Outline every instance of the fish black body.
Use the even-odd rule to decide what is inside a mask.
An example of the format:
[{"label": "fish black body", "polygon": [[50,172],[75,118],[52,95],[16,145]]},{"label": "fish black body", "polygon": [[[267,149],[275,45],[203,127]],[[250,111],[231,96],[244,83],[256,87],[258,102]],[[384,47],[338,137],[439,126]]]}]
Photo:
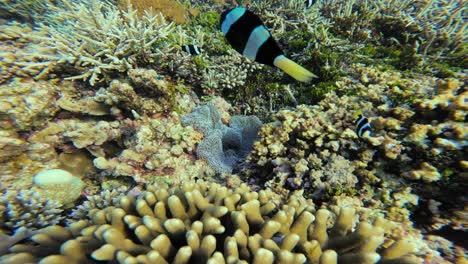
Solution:
[{"label": "fish black body", "polygon": [[182,48],[183,50],[191,55],[199,55],[200,53],[200,49],[195,45],[190,44],[188,45],[183,45]]},{"label": "fish black body", "polygon": [[371,128],[370,123],[367,117],[363,116],[364,115],[359,114],[355,122],[356,126],[356,132],[358,136],[358,137],[362,137],[365,132],[368,131],[369,131],[369,136],[371,133]]},{"label": "fish black body", "polygon": [[305,82],[310,81],[315,75],[289,59],[285,56],[281,49],[259,17],[252,12],[242,7],[236,7],[223,12],[220,19],[220,28],[228,43],[237,51],[249,59],[264,64],[278,67],[297,80]]},{"label": "fish black body", "polygon": [[[267,65],[274,66],[273,62],[276,57],[284,54],[268,30],[263,24],[259,17],[244,8],[235,8],[224,12],[221,16],[221,29],[229,43],[234,49],[248,58]],[[250,38],[255,38],[251,35],[256,33],[258,41],[248,43]],[[229,27],[228,27],[231,21],[236,22]],[[227,21],[225,16],[230,15]],[[233,20],[239,16],[239,18],[235,21]],[[258,44],[255,47],[254,44]]]},{"label": "fish black body", "polygon": [[311,6],[315,4],[316,0],[306,0],[304,1],[305,3],[306,8],[310,8]]}]

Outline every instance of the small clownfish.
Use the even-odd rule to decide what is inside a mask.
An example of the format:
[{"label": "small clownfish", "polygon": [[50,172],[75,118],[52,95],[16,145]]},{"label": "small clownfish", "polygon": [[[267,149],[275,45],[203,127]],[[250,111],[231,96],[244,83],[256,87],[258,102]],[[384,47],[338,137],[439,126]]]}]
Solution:
[{"label": "small clownfish", "polygon": [[310,8],[311,6],[315,4],[316,0],[305,0],[305,4],[306,8]]},{"label": "small clownfish", "polygon": [[199,55],[200,53],[200,49],[195,45],[190,44],[188,45],[183,45],[182,48],[183,50],[191,55]]},{"label": "small clownfish", "polygon": [[220,23],[221,30],[229,44],[237,51],[249,59],[266,65],[275,66],[279,68],[295,79],[302,82],[307,82],[316,77],[314,74],[286,57],[272,36],[259,17],[250,11],[242,7],[236,7],[225,11],[221,14]]},{"label": "small clownfish", "polygon": [[367,136],[370,136],[371,134],[371,128],[370,123],[368,118],[362,115],[362,111],[360,110],[358,110],[354,115],[355,118],[356,132],[359,138],[360,138],[368,131]]}]

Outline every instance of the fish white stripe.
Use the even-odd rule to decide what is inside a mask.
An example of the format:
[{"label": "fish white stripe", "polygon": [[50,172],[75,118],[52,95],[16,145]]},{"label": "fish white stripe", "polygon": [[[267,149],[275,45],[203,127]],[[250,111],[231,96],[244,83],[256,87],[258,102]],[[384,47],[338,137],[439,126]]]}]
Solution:
[{"label": "fish white stripe", "polygon": [[366,117],[362,116],[361,117],[356,123],[357,127],[361,126],[363,122],[365,122]]},{"label": "fish white stripe", "polygon": [[258,51],[263,44],[267,41],[270,36],[270,34],[268,30],[262,25],[260,25],[255,28],[251,33],[248,40],[243,52],[243,55],[251,60],[255,60]]},{"label": "fish white stripe", "polygon": [[186,52],[190,54],[190,49],[189,45],[185,45],[184,47]]},{"label": "fish white stripe", "polygon": [[239,19],[243,16],[246,10],[245,8],[237,7],[230,11],[226,16],[221,26],[221,31],[222,31],[224,35],[226,35],[232,25]]},{"label": "fish white stripe", "polygon": [[197,56],[198,54],[199,56],[200,52],[197,46],[196,45],[192,46],[194,47],[194,50]]},{"label": "fish white stripe", "polygon": [[370,130],[370,125],[371,124],[367,123],[365,124],[360,128],[358,132],[358,136],[361,137],[363,134],[365,128],[369,128]]}]

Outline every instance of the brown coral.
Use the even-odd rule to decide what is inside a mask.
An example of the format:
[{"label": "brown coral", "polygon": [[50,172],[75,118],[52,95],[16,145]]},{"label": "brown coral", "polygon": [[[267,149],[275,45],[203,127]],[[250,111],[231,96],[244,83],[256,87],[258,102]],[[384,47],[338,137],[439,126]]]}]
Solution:
[{"label": "brown coral", "polygon": [[146,11],[161,12],[166,18],[175,22],[176,23],[181,24],[186,21],[187,11],[185,7],[180,3],[176,1],[172,0],[148,0],[140,1],[142,0],[137,1],[133,0],[120,0],[118,4],[119,8],[125,10],[127,9],[128,4],[130,4],[137,10],[139,15],[142,16]]},{"label": "brown coral", "polygon": [[119,206],[90,210],[87,219],[80,220],[65,227],[51,226],[42,230],[28,242],[11,247],[10,253],[1,258],[2,263],[33,262],[40,260],[45,263],[54,262],[78,263],[103,261],[155,263],[221,262],[278,263],[334,263],[338,261],[352,263],[374,263],[379,260],[397,263],[419,263],[418,258],[411,254],[417,247],[409,240],[387,237],[385,229],[386,225],[382,218],[373,224],[363,221],[354,227],[354,208],[342,208],[330,230],[328,222],[336,217],[326,209],[315,210],[312,203],[298,196],[293,196],[277,210],[279,200],[268,191],[252,192],[244,185],[234,191],[213,183],[198,182],[185,184],[169,191],[163,188],[151,189],[138,197],[122,196]]}]

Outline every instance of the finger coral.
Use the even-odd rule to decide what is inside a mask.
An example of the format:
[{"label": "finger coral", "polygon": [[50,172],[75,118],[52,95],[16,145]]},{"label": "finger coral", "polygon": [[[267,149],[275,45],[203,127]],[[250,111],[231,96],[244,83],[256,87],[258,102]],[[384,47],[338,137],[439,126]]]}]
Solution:
[{"label": "finger coral", "polygon": [[285,187],[296,189],[302,186],[310,187],[315,198],[323,196],[326,188],[352,188],[357,183],[357,179],[353,172],[362,165],[355,162],[349,156],[348,151],[357,150],[358,146],[355,140],[357,136],[350,128],[353,121],[349,113],[354,103],[347,97],[339,99],[330,94],[327,99],[323,100],[317,107],[310,107],[302,104],[295,109],[278,111],[273,117],[274,121],[263,126],[260,131],[258,142],[254,143],[252,152],[246,160],[260,170],[271,171],[271,173],[265,173],[273,179],[267,179],[267,185],[282,193]]},{"label": "finger coral", "polygon": [[0,258],[2,263],[37,262],[97,263],[102,261],[154,263],[231,263],[235,262],[252,263],[359,263],[375,263],[379,261],[397,263],[420,263],[420,259],[413,255],[418,245],[409,239],[388,236],[385,221],[381,219],[372,224],[365,221],[354,223],[355,210],[351,208],[342,208],[338,216],[325,209],[315,210],[311,202],[294,195],[284,204],[269,191],[252,192],[245,184],[235,190],[231,190],[214,183],[187,183],[168,190],[162,188],[152,187],[137,197],[121,196],[119,205],[90,211],[87,218],[65,226],[51,226],[41,230],[27,241],[18,243],[10,248],[9,253]]}]

